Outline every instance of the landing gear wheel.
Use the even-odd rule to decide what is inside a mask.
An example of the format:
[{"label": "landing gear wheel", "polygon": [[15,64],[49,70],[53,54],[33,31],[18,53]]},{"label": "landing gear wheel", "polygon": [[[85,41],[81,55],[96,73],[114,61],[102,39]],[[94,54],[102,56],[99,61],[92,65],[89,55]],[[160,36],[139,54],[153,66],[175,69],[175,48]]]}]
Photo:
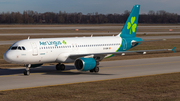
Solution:
[{"label": "landing gear wheel", "polygon": [[24,75],[28,75],[26,76],[30,75],[30,74],[29,70],[25,70],[24,73]]},{"label": "landing gear wheel", "polygon": [[93,69],[91,70],[90,71],[90,72],[94,72],[94,69]]},{"label": "landing gear wheel", "polygon": [[95,73],[99,72],[99,67],[95,67],[94,70],[94,72],[97,72]]},{"label": "landing gear wheel", "polygon": [[56,70],[60,70],[60,64],[57,64],[56,66]]},{"label": "landing gear wheel", "polygon": [[90,72],[95,72],[95,73],[99,72],[99,67],[95,67],[94,69],[90,70]]},{"label": "landing gear wheel", "polygon": [[56,70],[65,70],[65,65],[63,64],[57,64],[56,66]]},{"label": "landing gear wheel", "polygon": [[96,60],[96,65],[93,70],[92,68],[90,71],[91,72],[95,72],[95,73],[99,72],[99,66],[98,68],[99,62],[100,61]]},{"label": "landing gear wheel", "polygon": [[65,65],[63,64],[60,65],[60,70],[65,70]]},{"label": "landing gear wheel", "polygon": [[31,67],[31,64],[26,64],[25,67],[26,65],[26,70],[24,71],[24,75],[25,75],[29,76],[30,74],[29,68]]}]

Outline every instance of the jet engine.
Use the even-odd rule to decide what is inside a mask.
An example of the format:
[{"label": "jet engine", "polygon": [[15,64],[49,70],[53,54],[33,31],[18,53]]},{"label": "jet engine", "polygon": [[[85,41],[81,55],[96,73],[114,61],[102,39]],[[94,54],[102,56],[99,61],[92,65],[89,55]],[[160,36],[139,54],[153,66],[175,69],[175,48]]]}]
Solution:
[{"label": "jet engine", "polygon": [[85,57],[76,59],[74,63],[77,70],[86,71],[94,69],[96,66],[96,62],[94,58],[83,58]]}]

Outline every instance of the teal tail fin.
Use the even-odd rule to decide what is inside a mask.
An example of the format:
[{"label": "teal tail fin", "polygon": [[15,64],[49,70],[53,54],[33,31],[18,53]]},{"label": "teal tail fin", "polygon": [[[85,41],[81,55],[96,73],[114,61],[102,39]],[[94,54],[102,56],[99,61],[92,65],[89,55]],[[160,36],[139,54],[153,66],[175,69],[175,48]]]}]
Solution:
[{"label": "teal tail fin", "polygon": [[177,47],[174,47],[172,50],[174,54],[175,52],[175,48]]},{"label": "teal tail fin", "polygon": [[136,33],[138,22],[139,15],[140,5],[134,5],[134,7],[133,7],[129,16],[120,34],[119,33],[120,37],[125,38],[127,38],[136,37]]}]

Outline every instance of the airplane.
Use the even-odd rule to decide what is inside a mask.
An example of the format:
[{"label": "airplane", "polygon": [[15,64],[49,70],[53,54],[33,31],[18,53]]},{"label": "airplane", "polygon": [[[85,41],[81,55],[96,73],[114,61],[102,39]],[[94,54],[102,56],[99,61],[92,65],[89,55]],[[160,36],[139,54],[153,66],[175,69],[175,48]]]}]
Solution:
[{"label": "airplane", "polygon": [[74,63],[76,69],[82,71],[99,72],[99,63],[102,59],[111,57],[117,54],[134,53],[141,53],[146,54],[146,52],[159,51],[171,51],[175,52],[175,47],[172,49],[166,49],[150,50],[128,51],[126,51],[138,45],[143,42],[147,42],[142,39],[137,37],[136,36],[137,27],[139,15],[140,5],[134,5],[130,14],[124,26],[119,34],[115,36],[104,36],[92,37],[94,36],[88,37],[75,37],[65,38],[67,37],[59,38],[44,38],[30,39],[30,38],[15,42],[4,54],[3,56],[4,60],[10,63],[21,64],[25,64],[26,68],[25,72],[24,70],[24,75],[30,75],[29,67],[36,67],[40,66],[44,63],[58,63],[56,66],[56,70],[65,70],[65,65],[62,63]]}]

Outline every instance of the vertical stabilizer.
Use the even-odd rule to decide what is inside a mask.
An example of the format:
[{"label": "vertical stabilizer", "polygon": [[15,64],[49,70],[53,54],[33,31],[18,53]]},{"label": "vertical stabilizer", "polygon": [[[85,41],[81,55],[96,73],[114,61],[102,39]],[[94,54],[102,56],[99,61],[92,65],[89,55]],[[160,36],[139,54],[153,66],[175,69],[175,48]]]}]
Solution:
[{"label": "vertical stabilizer", "polygon": [[136,37],[136,33],[138,22],[139,15],[140,5],[135,5],[131,11],[131,12],[122,30],[120,34],[119,35],[123,38],[127,38]]}]

